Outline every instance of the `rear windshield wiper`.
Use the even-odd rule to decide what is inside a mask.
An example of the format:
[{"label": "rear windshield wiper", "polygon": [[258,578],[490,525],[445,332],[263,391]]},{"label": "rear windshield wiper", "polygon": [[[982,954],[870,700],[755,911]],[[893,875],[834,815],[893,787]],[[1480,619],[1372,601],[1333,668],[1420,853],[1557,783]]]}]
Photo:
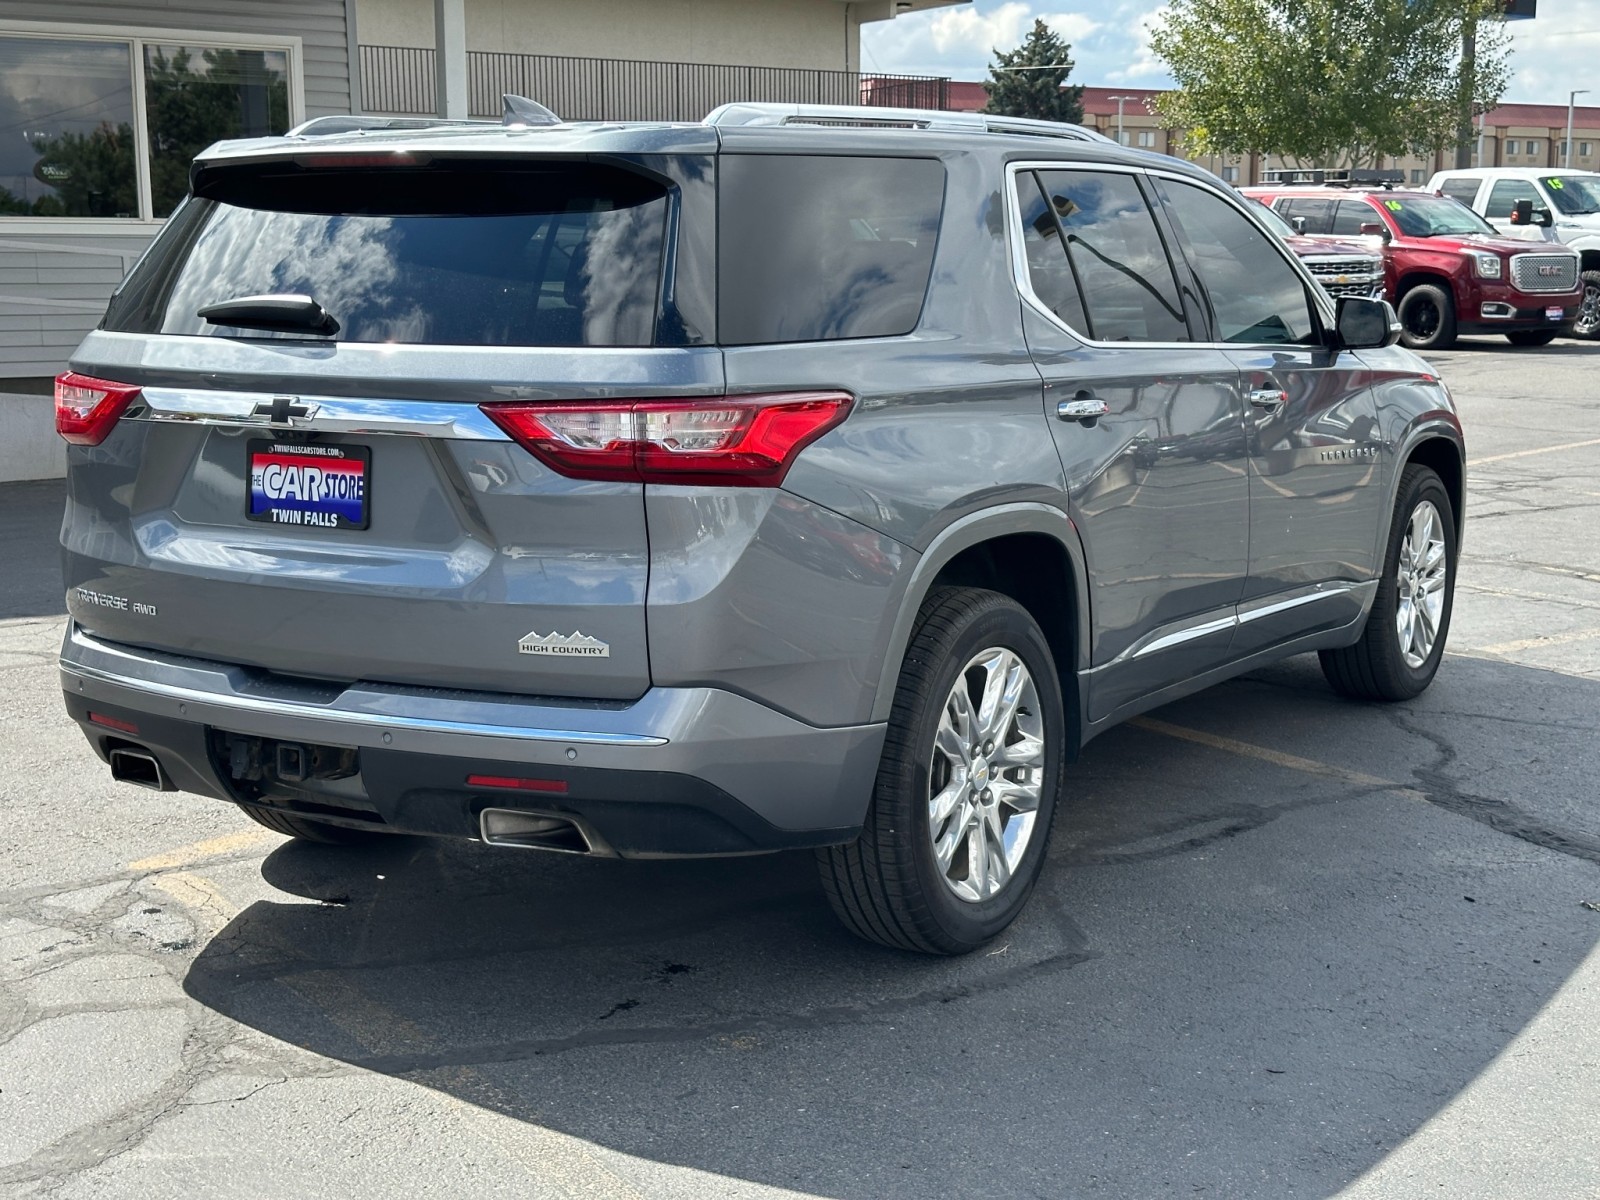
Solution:
[{"label": "rear windshield wiper", "polygon": [[197,315],[211,324],[287,332],[306,332],[331,336],[339,331],[340,323],[311,297],[300,294],[267,294],[241,297],[209,305],[198,310]]}]

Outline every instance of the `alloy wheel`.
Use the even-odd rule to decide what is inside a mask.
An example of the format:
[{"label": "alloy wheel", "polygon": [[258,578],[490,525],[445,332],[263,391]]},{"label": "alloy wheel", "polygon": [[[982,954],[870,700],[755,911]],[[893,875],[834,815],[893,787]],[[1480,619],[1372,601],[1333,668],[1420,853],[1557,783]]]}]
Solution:
[{"label": "alloy wheel", "polygon": [[1413,509],[1399,551],[1396,573],[1398,600],[1395,617],[1396,632],[1405,663],[1413,669],[1421,668],[1435,648],[1444,611],[1448,566],[1442,518],[1434,503],[1425,500]]},{"label": "alloy wheel", "polygon": [[957,898],[974,904],[994,897],[1008,885],[1031,842],[1041,801],[1044,776],[1044,727],[1037,689],[1030,671],[1016,652],[993,646],[974,655],[957,677],[941,711],[929,772],[928,814],[935,859],[946,886]]},{"label": "alloy wheel", "polygon": [[1577,317],[1574,322],[1574,332],[1582,336],[1588,336],[1600,331],[1600,287],[1589,283],[1585,288]]}]

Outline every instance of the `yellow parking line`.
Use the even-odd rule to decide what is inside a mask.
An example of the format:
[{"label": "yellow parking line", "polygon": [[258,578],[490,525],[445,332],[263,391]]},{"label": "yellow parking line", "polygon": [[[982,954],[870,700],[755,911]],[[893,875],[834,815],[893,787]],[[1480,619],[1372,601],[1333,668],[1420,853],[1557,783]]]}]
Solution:
[{"label": "yellow parking line", "polygon": [[1600,629],[1587,629],[1567,632],[1563,634],[1543,635],[1477,648],[1475,653],[1501,655],[1550,646],[1556,646],[1593,639],[1600,638]]},{"label": "yellow parking line", "polygon": [[1490,463],[1567,450],[1600,445],[1600,438],[1545,447],[1505,453],[1472,460],[1468,465],[1474,467]]},{"label": "yellow parking line", "polygon": [[160,871],[189,866],[206,859],[229,854],[281,839],[279,835],[265,829],[250,829],[201,841],[130,863],[127,869],[135,871]]},{"label": "yellow parking line", "polygon": [[1129,721],[1131,725],[1178,739],[1188,741],[1239,756],[1255,759],[1300,772],[1337,780],[1364,788],[1381,788],[1411,799],[1427,799],[1424,793],[1389,780],[1353,771],[1333,765],[1147,717],[1137,717]]}]

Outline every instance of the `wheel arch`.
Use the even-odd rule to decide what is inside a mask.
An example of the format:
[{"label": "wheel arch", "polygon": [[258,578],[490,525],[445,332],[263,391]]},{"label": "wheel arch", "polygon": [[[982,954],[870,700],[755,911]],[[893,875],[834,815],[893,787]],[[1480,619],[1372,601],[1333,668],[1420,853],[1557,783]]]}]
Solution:
[{"label": "wheel arch", "polygon": [[1442,433],[1436,431],[1424,435],[1411,446],[1402,461],[1401,470],[1414,463],[1429,467],[1440,477],[1450,498],[1458,546],[1464,533],[1465,510],[1464,503],[1465,472],[1460,443]]},{"label": "wheel arch", "polygon": [[1455,294],[1453,282],[1450,276],[1434,271],[1423,269],[1413,269],[1400,276],[1396,283],[1395,300],[1397,306],[1408,292],[1420,285],[1434,285],[1442,288],[1455,304]]},{"label": "wheel arch", "polygon": [[965,517],[940,532],[918,560],[903,597],[888,643],[873,712],[875,722],[888,719],[917,616],[929,592],[936,586],[952,585],[987,588],[1013,597],[1040,624],[1055,658],[1069,720],[1068,753],[1076,749],[1080,715],[1079,679],[1088,662],[1088,591],[1082,550],[1075,526],[1062,509],[1039,503],[1010,504]]}]

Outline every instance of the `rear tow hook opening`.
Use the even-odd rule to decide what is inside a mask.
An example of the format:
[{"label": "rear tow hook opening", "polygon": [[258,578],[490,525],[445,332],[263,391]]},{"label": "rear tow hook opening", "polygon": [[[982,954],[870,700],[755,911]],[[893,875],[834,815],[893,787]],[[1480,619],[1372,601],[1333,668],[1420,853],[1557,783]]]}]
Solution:
[{"label": "rear tow hook opening", "polygon": [[558,815],[499,808],[484,808],[480,814],[480,837],[485,844],[506,847],[542,849],[556,852],[588,855],[597,853],[597,849],[583,829],[571,820]]},{"label": "rear tow hook opening", "polygon": [[112,776],[115,780],[159,791],[176,791],[177,789],[153,753],[137,748],[119,747],[108,750],[108,762]]}]

